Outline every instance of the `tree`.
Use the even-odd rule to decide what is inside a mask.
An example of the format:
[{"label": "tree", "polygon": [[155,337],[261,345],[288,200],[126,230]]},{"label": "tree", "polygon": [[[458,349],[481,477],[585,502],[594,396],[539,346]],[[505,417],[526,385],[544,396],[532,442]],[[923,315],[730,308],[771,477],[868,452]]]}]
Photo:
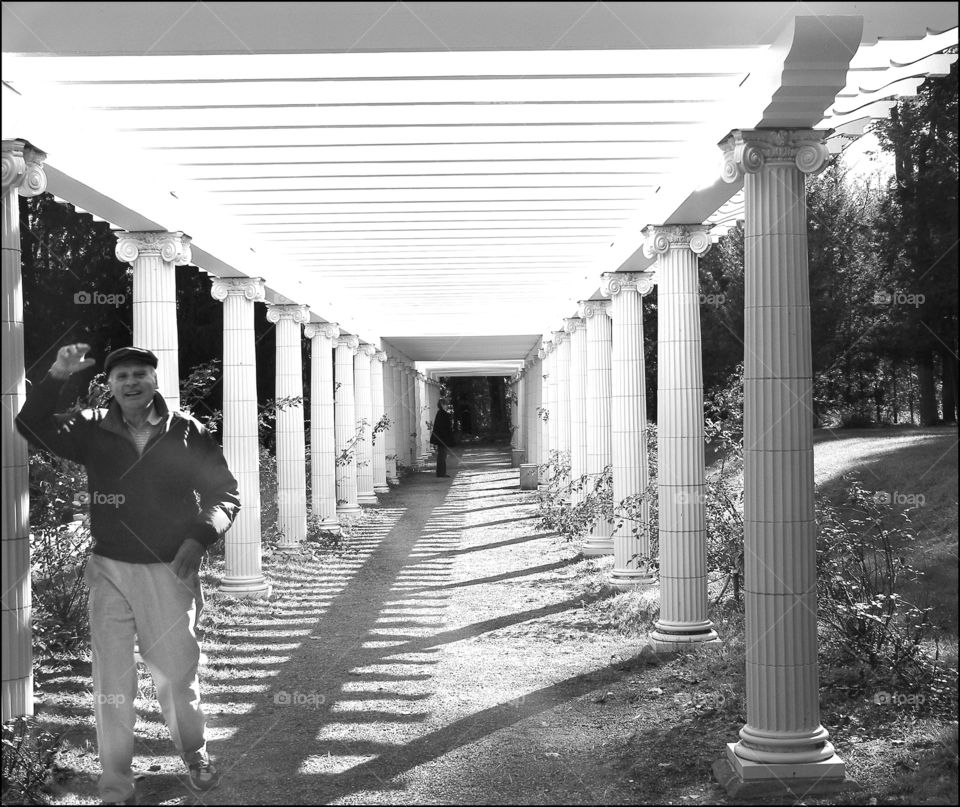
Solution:
[{"label": "tree", "polygon": [[889,120],[881,121],[874,127],[882,148],[894,156],[895,174],[891,189],[890,219],[882,246],[886,259],[888,294],[901,296],[906,302],[896,308],[896,323],[904,344],[909,345],[918,366],[921,423],[927,425],[937,421],[936,381],[935,373],[938,362],[942,368],[942,418],[949,423],[956,420],[958,263],[957,162],[957,66],[955,62],[948,77],[927,79],[914,99],[902,99],[892,111]]}]

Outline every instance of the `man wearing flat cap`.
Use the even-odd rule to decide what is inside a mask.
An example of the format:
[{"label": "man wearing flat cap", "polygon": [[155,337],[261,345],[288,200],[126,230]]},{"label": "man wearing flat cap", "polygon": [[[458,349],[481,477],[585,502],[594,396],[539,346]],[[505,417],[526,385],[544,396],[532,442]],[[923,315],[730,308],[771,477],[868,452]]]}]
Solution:
[{"label": "man wearing flat cap", "polygon": [[157,389],[157,355],[141,347],[124,347],[109,354],[103,363],[112,398],[108,408],[61,415],[54,412],[61,387],[68,377],[95,364],[83,343],[62,347],[46,377],[32,389],[16,421],[19,432],[34,445],[85,465],[88,471],[91,530],[94,542],[87,564],[95,708],[99,754],[103,770],[99,787],[103,803],[137,803],[132,768],[137,680],[135,640],[156,684],[158,700],[174,743],[188,768],[187,784],[195,791],[208,790],[219,783],[219,774],[207,758],[197,672],[200,653],[195,627],[203,601],[198,572],[204,552],[228,530],[239,508],[238,487],[219,446],[199,422],[183,413],[170,411]]}]

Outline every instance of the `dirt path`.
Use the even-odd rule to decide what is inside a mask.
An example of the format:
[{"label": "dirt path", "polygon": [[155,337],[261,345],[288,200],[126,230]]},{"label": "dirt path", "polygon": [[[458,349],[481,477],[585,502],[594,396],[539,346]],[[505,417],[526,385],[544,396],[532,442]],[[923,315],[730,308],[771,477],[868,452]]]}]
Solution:
[{"label": "dirt path", "polygon": [[[557,538],[535,532],[534,494],[518,490],[518,472],[509,468],[509,454],[491,449],[466,449],[450,480],[423,473],[410,478],[371,510],[351,543],[354,548],[335,563],[291,564],[274,570],[278,598],[270,604],[239,604],[235,618],[212,627],[204,678],[213,752],[226,772],[223,786],[203,799],[208,804],[601,802],[637,800],[626,778],[620,793],[605,761],[611,727],[600,712],[609,685],[626,678],[641,647],[614,635],[598,634],[582,603],[596,598],[604,561],[578,559],[576,549]],[[141,799],[177,803],[177,788],[166,770],[140,783]]]}]

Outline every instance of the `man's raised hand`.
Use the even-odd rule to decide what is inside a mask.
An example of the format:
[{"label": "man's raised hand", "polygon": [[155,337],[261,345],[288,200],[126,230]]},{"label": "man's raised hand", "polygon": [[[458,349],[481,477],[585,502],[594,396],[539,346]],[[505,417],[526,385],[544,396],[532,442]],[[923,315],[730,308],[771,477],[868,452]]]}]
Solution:
[{"label": "man's raised hand", "polygon": [[75,373],[85,369],[95,364],[95,360],[91,358],[84,358],[85,354],[90,350],[90,345],[83,343],[76,343],[59,348],[56,360],[50,370],[51,374],[55,377],[64,379]]}]

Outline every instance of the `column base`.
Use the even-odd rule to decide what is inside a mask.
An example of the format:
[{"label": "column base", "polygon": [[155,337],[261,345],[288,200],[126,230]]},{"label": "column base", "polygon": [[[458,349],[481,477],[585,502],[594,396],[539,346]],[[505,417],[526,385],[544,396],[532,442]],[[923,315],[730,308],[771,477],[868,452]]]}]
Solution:
[{"label": "column base", "polygon": [[719,643],[719,638],[717,634],[712,628],[712,623],[708,622],[702,627],[692,625],[690,631],[679,632],[674,629],[666,630],[659,623],[655,623],[655,630],[649,635],[649,643],[656,652],[670,652],[699,645]]},{"label": "column base", "polygon": [[587,557],[594,557],[614,554],[614,547],[612,538],[605,539],[601,538],[588,538],[584,544],[582,550],[582,554]]},{"label": "column base", "polygon": [[303,548],[303,541],[299,541],[296,543],[291,543],[279,544],[274,547],[274,551],[283,554],[299,554]]},{"label": "column base", "polygon": [[362,514],[362,511],[358,504],[351,504],[349,505],[337,505],[337,516],[339,524],[350,523],[359,519]]},{"label": "column base", "polygon": [[845,774],[845,763],[835,754],[823,761],[806,763],[760,763],[742,759],[735,754],[736,743],[728,743],[725,756],[713,763],[712,770],[715,779],[735,803],[753,800],[768,800],[780,797],[788,797],[797,800],[859,790],[859,785]]},{"label": "column base", "polygon": [[367,493],[358,493],[357,501],[358,505],[374,505],[378,504],[378,500],[376,494],[372,492]]},{"label": "column base", "polygon": [[657,579],[655,575],[647,571],[637,570],[620,570],[614,569],[609,580],[610,584],[620,589],[625,590],[645,589],[653,586],[657,583]]},{"label": "column base", "polygon": [[339,534],[340,530],[340,522],[335,518],[325,518],[318,523],[318,529],[322,532],[327,532],[335,534]]},{"label": "column base", "polygon": [[378,495],[381,494],[385,494],[391,492],[388,484],[382,485],[375,485],[374,489],[374,493]]},{"label": "column base", "polygon": [[221,582],[218,590],[230,596],[240,598],[265,598],[270,596],[272,589],[271,584],[261,575],[249,577],[225,577]]}]

